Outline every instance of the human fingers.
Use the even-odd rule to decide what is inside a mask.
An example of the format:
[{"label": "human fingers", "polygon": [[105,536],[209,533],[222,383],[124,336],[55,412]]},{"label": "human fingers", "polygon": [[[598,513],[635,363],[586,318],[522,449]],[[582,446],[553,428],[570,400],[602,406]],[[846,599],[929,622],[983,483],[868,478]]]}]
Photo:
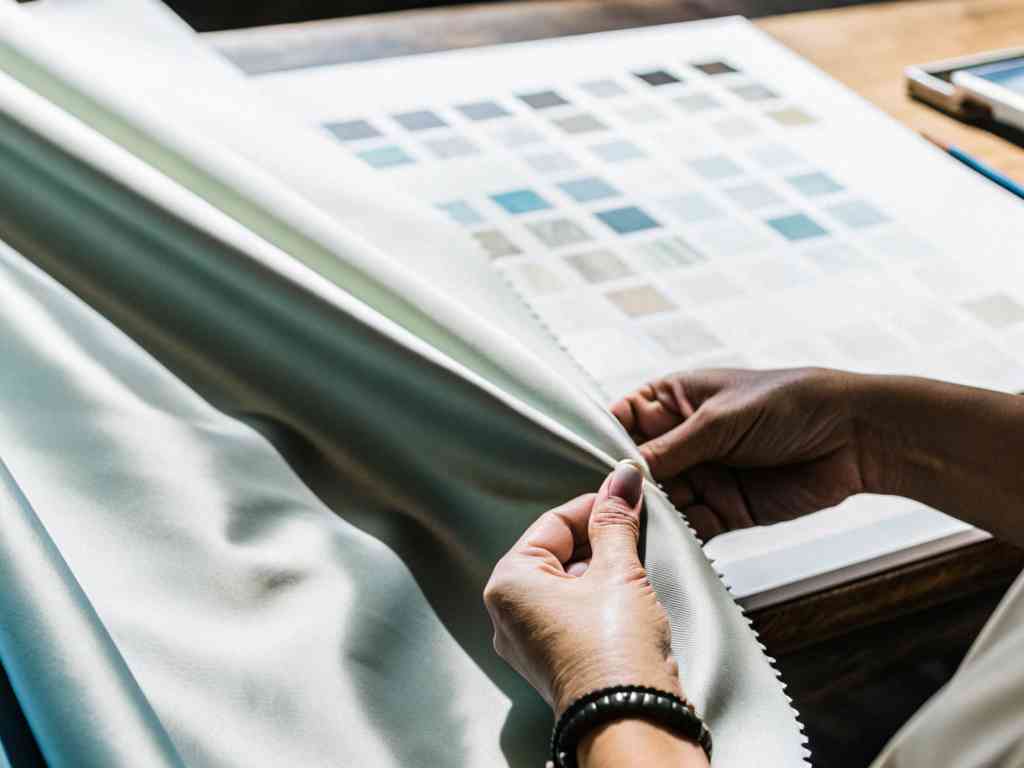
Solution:
[{"label": "human fingers", "polygon": [[578,578],[586,573],[590,565],[590,558],[588,557],[585,559],[577,560],[567,565],[566,570],[567,575]]},{"label": "human fingers", "polygon": [[541,515],[522,535],[509,553],[527,556],[542,557],[549,556],[563,566],[572,560],[588,547],[588,522],[596,495],[592,493],[580,496]]},{"label": "human fingers", "polygon": [[613,405],[613,412],[631,434],[639,435],[645,439],[653,438],[666,432],[694,414],[705,402],[724,389],[733,386],[744,378],[745,372],[737,369],[698,369],[690,371],[672,373],[643,386]]},{"label": "human fingers", "polygon": [[696,495],[702,502],[714,510],[726,530],[734,530],[751,527],[756,525],[750,499],[731,468],[719,465],[699,465],[688,472],[687,476]]},{"label": "human fingers", "polygon": [[639,450],[655,479],[664,480],[674,477],[695,466],[721,457],[727,449],[728,427],[725,415],[719,412],[712,406],[705,404],[679,425],[639,446]]},{"label": "human fingers", "polygon": [[704,543],[727,530],[714,510],[704,503],[696,503],[680,511],[699,539]]},{"label": "human fingers", "polygon": [[640,513],[642,505],[644,477],[637,465],[627,460],[619,463],[603,484],[594,502],[588,525],[588,533],[592,555],[591,570],[597,567],[619,570],[635,567],[642,568],[639,558],[638,549],[640,530]]},{"label": "human fingers", "polygon": [[680,423],[685,417],[684,410],[664,388],[658,388],[653,384],[647,384],[619,400],[610,407],[612,412],[635,441],[642,442],[648,438],[665,432]]},{"label": "human fingers", "polygon": [[665,490],[671,501],[686,517],[701,539],[707,540],[723,532],[750,527],[756,524],[753,510],[750,505],[750,486],[742,483],[736,471],[726,466],[701,464],[665,482]]}]

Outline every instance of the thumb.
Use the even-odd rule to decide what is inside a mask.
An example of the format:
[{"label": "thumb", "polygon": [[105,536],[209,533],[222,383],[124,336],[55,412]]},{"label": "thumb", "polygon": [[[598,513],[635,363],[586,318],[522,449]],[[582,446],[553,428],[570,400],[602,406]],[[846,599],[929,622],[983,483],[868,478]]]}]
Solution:
[{"label": "thumb", "polygon": [[588,532],[592,553],[591,568],[608,567],[617,570],[640,565],[638,550],[640,531],[640,512],[642,505],[644,476],[636,463],[626,460],[619,463],[603,484],[594,503],[588,525]]}]

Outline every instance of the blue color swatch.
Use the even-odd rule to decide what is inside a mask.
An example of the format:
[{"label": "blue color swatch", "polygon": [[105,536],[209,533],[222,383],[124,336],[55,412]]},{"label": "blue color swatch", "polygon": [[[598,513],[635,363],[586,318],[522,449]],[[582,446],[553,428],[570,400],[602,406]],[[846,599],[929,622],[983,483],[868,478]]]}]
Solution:
[{"label": "blue color swatch", "polygon": [[577,202],[584,203],[616,196],[621,194],[617,189],[601,179],[596,177],[588,177],[575,180],[563,182],[558,185],[563,191]]},{"label": "blue color swatch", "polygon": [[790,241],[797,241],[827,235],[827,230],[805,214],[795,214],[793,215],[771,219],[765,222],[771,227]]},{"label": "blue color swatch", "polygon": [[820,172],[803,174],[787,178],[788,182],[802,194],[809,197],[831,194],[844,190],[844,188],[827,174]]},{"label": "blue color swatch", "polygon": [[415,162],[413,158],[400,147],[393,145],[367,150],[357,153],[359,157],[375,168],[388,168],[408,164]]},{"label": "blue color swatch", "polygon": [[455,221],[466,226],[473,226],[484,222],[484,219],[474,208],[464,201],[453,201],[451,202],[437,205],[437,208],[446,213]]},{"label": "blue color swatch", "polygon": [[633,206],[600,212],[595,215],[618,234],[625,234],[660,227],[659,223],[641,209]]},{"label": "blue color swatch", "polygon": [[473,121],[481,121],[488,120],[508,116],[512,113],[493,101],[483,101],[463,104],[456,107],[464,116]]},{"label": "blue color swatch", "polygon": [[393,119],[409,131],[417,131],[447,126],[446,122],[433,112],[428,110],[418,110],[391,115]]},{"label": "blue color swatch", "polygon": [[355,121],[339,122],[326,124],[325,127],[339,140],[345,142],[377,137],[383,135],[381,132],[365,120],[353,120]]},{"label": "blue color swatch", "polygon": [[553,206],[531,189],[519,189],[491,196],[493,200],[510,214],[520,214],[549,209]]}]

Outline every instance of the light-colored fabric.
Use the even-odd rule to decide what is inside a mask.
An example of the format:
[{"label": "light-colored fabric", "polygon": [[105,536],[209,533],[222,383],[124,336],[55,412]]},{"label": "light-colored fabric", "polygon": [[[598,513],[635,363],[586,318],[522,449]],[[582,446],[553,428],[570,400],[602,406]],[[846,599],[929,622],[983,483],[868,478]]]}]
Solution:
[{"label": "light-colored fabric", "polygon": [[[60,81],[27,53],[39,31],[0,4],[0,136],[0,237],[12,246],[0,252],[0,315],[4,328],[0,382],[0,454],[6,466],[0,546],[4,559],[0,656],[33,737],[50,766],[129,766],[532,766],[540,764],[551,716],[537,696],[494,655],[479,592],[494,562],[540,511],[596,486],[615,460],[637,452],[607,412],[507,336],[382,259],[378,265],[355,237],[336,251],[293,230],[254,201],[220,197],[228,212],[192,191],[227,185],[177,157],[184,171],[176,183],[73,115],[89,113],[100,127],[123,120]],[[765,656],[680,517],[657,489],[648,487],[645,545],[651,579],[670,616],[685,687],[716,730],[716,766],[797,766],[805,754],[795,716]],[[328,279],[291,259],[284,244],[320,249],[339,263]],[[262,215],[275,226],[266,240],[239,220]],[[142,133],[132,150],[175,153]]]},{"label": "light-colored fabric", "polygon": [[904,726],[874,763],[872,768],[1018,768],[1024,765],[1024,574],[1011,588],[977,639],[954,677]]}]

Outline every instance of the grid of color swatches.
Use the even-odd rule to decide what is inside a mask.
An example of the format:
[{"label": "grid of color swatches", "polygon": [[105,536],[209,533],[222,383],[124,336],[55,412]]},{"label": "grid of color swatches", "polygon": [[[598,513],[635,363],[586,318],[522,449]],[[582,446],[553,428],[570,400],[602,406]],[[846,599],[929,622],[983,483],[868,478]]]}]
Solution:
[{"label": "grid of color swatches", "polygon": [[926,240],[904,228],[894,216],[832,172],[806,160],[799,148],[805,131],[821,130],[820,118],[762,77],[753,78],[729,60],[676,61],[493,96],[346,117],[323,125],[359,159],[444,213],[466,231],[608,395],[615,395],[670,368],[717,364],[760,365],[827,364],[856,369],[929,372],[929,360],[977,370],[978,379],[1020,376],[1020,366],[984,338],[990,332],[1024,334],[1024,307],[1012,296],[968,281]]}]

